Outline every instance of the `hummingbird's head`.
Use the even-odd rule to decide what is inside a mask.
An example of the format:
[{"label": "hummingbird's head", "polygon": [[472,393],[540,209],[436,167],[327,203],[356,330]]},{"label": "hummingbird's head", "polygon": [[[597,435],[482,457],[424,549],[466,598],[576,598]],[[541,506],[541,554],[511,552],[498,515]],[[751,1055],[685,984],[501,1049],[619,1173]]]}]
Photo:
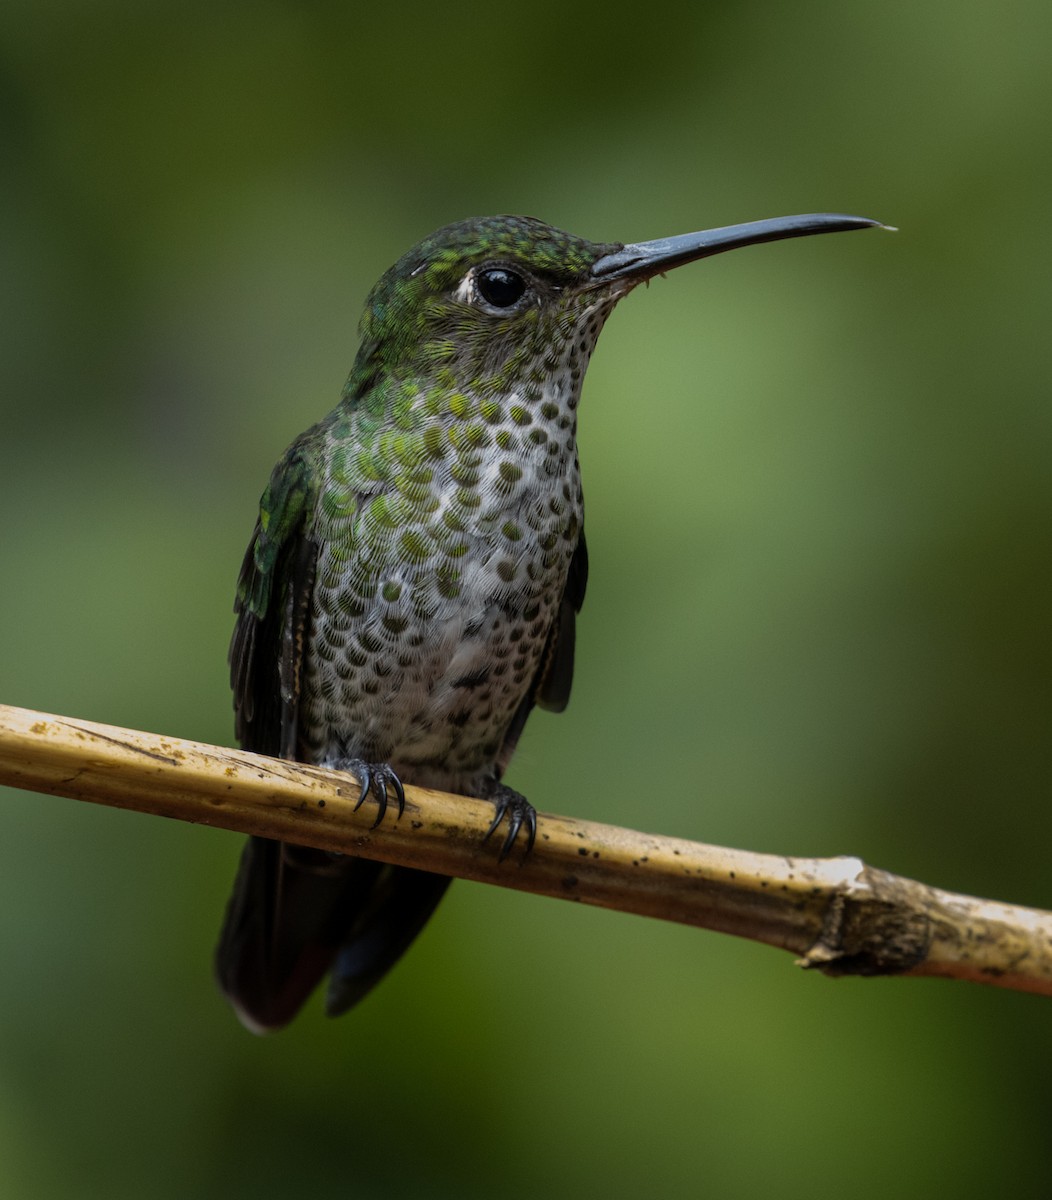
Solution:
[{"label": "hummingbird's head", "polygon": [[374,367],[399,376],[435,377],[452,386],[484,391],[504,389],[565,359],[567,342],[585,340],[589,354],[606,316],[617,297],[629,289],[594,279],[591,268],[606,255],[624,249],[620,244],[595,244],[529,217],[499,216],[461,221],[438,230],[408,252],[387,271],[369,294],[361,324],[362,353]]},{"label": "hummingbird's head", "polygon": [[361,324],[362,345],[349,384],[350,394],[359,394],[381,377],[479,392],[538,391],[556,374],[565,371],[575,394],[603,323],[616,302],[639,283],[682,264],[740,246],[798,236],[880,225],[866,218],[821,214],[780,218],[634,244],[589,242],[529,217],[505,216],[471,219],[443,227],[419,243],[386,272],[370,293]]}]

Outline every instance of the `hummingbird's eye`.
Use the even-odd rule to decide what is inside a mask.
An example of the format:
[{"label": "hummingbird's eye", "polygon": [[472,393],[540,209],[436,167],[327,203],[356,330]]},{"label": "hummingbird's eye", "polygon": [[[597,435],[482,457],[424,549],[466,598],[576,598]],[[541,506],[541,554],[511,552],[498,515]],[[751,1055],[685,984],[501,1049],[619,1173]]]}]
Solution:
[{"label": "hummingbird's eye", "polygon": [[478,272],[476,276],[476,288],[484,301],[496,308],[511,308],[520,300],[526,290],[526,282],[520,275],[506,268],[490,267]]}]

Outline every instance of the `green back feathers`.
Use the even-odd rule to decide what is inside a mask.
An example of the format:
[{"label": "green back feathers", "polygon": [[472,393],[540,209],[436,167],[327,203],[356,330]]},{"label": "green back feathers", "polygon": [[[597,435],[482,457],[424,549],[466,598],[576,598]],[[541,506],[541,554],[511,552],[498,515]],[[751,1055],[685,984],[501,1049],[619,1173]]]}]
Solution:
[{"label": "green back feathers", "polygon": [[239,611],[246,611],[261,619],[266,615],[275,580],[275,573],[282,550],[304,518],[308,507],[310,470],[303,453],[301,437],[287,452],[275,468],[261,499],[259,519],[238,583],[237,598]]}]

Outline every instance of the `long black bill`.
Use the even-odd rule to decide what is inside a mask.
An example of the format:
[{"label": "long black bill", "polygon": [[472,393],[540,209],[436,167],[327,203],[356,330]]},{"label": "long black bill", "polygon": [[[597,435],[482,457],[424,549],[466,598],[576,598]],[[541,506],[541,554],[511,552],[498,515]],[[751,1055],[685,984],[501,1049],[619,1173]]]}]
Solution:
[{"label": "long black bill", "polygon": [[686,263],[748,245],[810,235],[875,227],[886,228],[881,222],[866,218],[840,214],[807,214],[775,218],[627,245],[598,259],[591,268],[591,276],[598,284],[619,279],[641,281]]}]

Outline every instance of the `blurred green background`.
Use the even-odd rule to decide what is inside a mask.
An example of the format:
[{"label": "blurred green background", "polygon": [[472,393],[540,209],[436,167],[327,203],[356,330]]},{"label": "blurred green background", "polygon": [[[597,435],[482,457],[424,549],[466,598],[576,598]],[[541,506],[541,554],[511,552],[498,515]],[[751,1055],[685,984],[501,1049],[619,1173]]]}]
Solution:
[{"label": "blurred green background", "polygon": [[[0,501],[0,701],[224,744],[233,734],[225,662],[234,579],[269,469],[289,440],[333,405],[352,359],[360,304],[375,278],[408,246],[445,221],[488,212],[528,212],[598,240],[636,240],[783,213],[857,211],[902,229],[755,247],[685,269],[626,300],[605,331],[586,384],[581,435],[592,571],[570,711],[534,717],[509,778],[541,808],[752,849],[817,855],[845,852],[946,887],[1050,908],[1052,408],[1048,387],[1052,173],[1052,12],[1046,3],[618,5],[537,0],[528,7],[440,5],[8,2],[0,11]],[[1047,1196],[1052,1013],[1048,1000],[938,981],[826,981],[771,950],[706,933],[459,882],[405,962],[352,1016],[329,1023],[315,1003],[288,1032],[264,1041],[243,1031],[214,990],[209,960],[241,840],[232,834],[9,791],[0,851],[0,1195],[16,1197],[549,1196]]]}]

